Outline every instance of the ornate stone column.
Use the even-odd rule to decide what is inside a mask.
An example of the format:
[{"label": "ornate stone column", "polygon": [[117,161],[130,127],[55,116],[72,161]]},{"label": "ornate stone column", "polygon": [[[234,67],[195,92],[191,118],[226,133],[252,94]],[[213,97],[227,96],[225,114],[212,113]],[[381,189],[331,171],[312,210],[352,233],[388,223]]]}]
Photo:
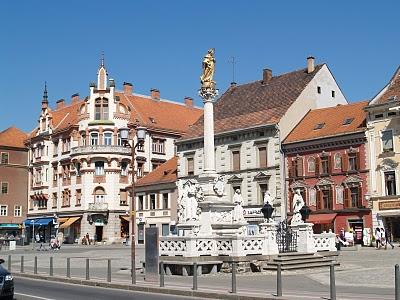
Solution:
[{"label": "ornate stone column", "polygon": [[215,156],[214,133],[214,114],[213,103],[215,98],[218,94],[218,90],[213,88],[206,89],[202,88],[199,92],[200,97],[202,97],[204,105],[204,173],[215,173]]},{"label": "ornate stone column", "polygon": [[291,225],[293,231],[297,233],[297,252],[302,253],[316,253],[316,251],[313,232],[313,225],[315,224],[309,223],[300,223],[302,224]]}]

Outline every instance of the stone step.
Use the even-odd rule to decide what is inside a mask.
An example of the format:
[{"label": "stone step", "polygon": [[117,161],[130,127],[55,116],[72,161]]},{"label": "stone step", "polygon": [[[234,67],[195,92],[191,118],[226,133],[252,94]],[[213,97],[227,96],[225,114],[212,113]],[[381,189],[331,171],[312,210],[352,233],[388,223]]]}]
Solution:
[{"label": "stone step", "polygon": [[280,253],[279,252],[278,257],[283,257],[300,256],[314,256],[315,254],[316,253],[311,253],[295,252],[289,252],[287,253]]},{"label": "stone step", "polygon": [[273,264],[278,265],[276,264],[281,263],[281,265],[292,265],[308,263],[319,262],[329,262],[333,260],[334,259],[319,257],[310,257],[312,258],[303,259],[289,260],[277,261],[279,260],[274,260],[268,264]]},{"label": "stone step", "polygon": [[[325,261],[323,262],[314,262],[291,265],[282,265],[282,271],[287,270],[310,269],[308,268],[320,268],[325,267],[323,268],[330,266],[332,262],[330,261]],[[277,269],[277,265],[273,264],[268,264],[262,269],[270,271],[276,271]],[[334,261],[335,266],[339,266],[340,264],[341,263],[335,262]]]},{"label": "stone step", "polygon": [[285,256],[279,257],[279,256],[274,258],[274,259],[272,260],[281,262],[288,261],[302,260],[318,258],[323,258],[322,256],[316,255],[298,255],[296,256]]}]

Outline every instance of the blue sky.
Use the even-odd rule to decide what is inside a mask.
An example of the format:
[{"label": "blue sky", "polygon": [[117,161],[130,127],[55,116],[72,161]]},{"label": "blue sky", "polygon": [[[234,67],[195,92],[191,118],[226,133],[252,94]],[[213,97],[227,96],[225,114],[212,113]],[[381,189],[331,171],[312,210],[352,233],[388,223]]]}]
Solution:
[{"label": "blue sky", "polygon": [[317,63],[327,62],[344,93],[351,102],[370,98],[384,86],[399,64],[400,44],[397,18],[400,4],[393,1],[208,1],[27,1],[0,1],[0,102],[0,131],[14,124],[27,132],[35,127],[39,113],[44,81],[48,82],[49,98],[52,106],[60,97],[68,100],[72,94],[79,92],[81,96],[87,96],[89,82],[95,80],[101,52],[104,51],[106,63],[110,77],[115,79],[117,87],[121,89],[124,81],[132,82],[137,93],[148,94],[151,88],[159,88],[162,98],[182,101],[185,96],[192,96],[200,106],[197,94],[202,57],[210,47],[216,48],[217,67],[216,78],[219,89],[222,93],[232,80],[232,65],[229,61],[233,55],[237,61],[235,80],[240,83],[261,79],[262,68],[272,68],[274,75],[305,67],[307,55],[315,55]]}]

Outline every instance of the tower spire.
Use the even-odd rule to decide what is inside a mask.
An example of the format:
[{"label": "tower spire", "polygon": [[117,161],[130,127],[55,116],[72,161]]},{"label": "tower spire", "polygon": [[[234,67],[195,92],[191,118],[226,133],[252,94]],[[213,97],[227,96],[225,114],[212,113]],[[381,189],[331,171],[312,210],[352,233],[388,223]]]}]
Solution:
[{"label": "tower spire", "polygon": [[46,109],[48,106],[48,95],[47,86],[47,82],[45,81],[43,96],[42,101],[42,109]]},{"label": "tower spire", "polygon": [[103,67],[104,67],[104,51],[102,51],[101,58],[101,62],[100,66]]}]

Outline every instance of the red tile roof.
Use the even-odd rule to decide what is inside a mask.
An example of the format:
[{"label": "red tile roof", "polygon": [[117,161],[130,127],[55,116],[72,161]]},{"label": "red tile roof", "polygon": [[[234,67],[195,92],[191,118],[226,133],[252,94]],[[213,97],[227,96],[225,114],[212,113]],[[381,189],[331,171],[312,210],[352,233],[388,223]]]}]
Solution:
[{"label": "red tile roof", "polygon": [[[216,102],[214,106],[214,125],[216,134],[232,130],[242,129],[267,124],[276,124],[294,102],[309,83],[324,65],[322,64],[316,66],[312,73],[307,73],[307,69],[303,69],[273,77],[266,82],[261,81],[257,81],[229,88]],[[203,136],[203,125],[204,121],[202,117],[190,128],[188,133],[182,139],[184,140]]]},{"label": "red tile roof", "polygon": [[183,134],[188,131],[190,125],[196,122],[203,113],[202,109],[187,106],[179,103],[162,100],[155,100],[144,96],[133,94],[135,95],[127,95],[120,92],[116,92],[115,95],[120,97],[120,102],[129,104],[129,106],[133,108],[131,115],[131,120],[134,124],[136,120],[139,120],[140,125],[152,129],[150,128],[173,131]]},{"label": "red tile roof", "polygon": [[11,127],[1,132],[0,133],[0,146],[14,147],[19,148],[26,148],[24,144],[24,140],[27,138],[27,134],[15,127]]},{"label": "red tile roof", "polygon": [[[283,143],[285,144],[302,141],[351,133],[362,131],[366,130],[366,113],[364,109],[368,104],[368,100],[355,103],[326,108],[311,110],[306,115],[297,125],[286,138]],[[343,124],[345,119],[352,120],[349,124],[345,125]],[[318,124],[321,124],[320,129],[316,129]]]},{"label": "red tile roof", "polygon": [[382,104],[394,101],[399,102],[400,100],[400,67],[398,67],[398,68],[387,85],[384,88],[384,89],[369,103],[373,105],[378,104]]},{"label": "red tile roof", "polygon": [[147,186],[155,184],[166,183],[172,183],[176,181],[177,179],[177,161],[178,161],[177,157],[174,157],[169,160],[161,165],[153,171],[148,174],[142,178],[138,179],[135,184],[135,186]]}]

